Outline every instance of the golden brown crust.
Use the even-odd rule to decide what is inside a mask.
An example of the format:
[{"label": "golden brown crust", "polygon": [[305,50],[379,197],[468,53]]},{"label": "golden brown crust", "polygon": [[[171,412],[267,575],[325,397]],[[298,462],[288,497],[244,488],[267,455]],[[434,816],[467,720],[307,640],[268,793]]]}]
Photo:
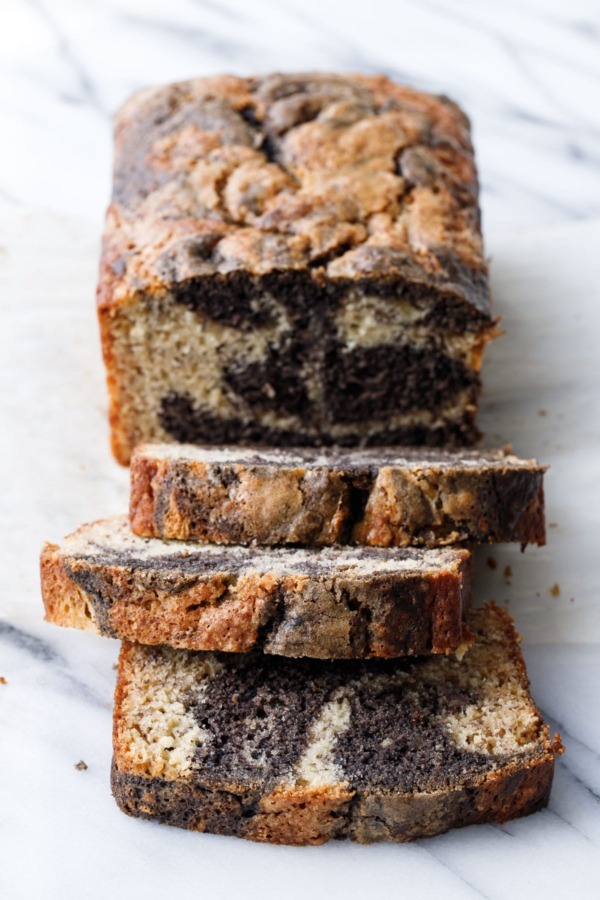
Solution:
[{"label": "golden brown crust", "polygon": [[281,786],[259,800],[259,812],[253,817],[243,833],[245,838],[253,841],[300,846],[307,845],[320,845],[342,833],[344,817],[348,814],[350,803],[355,793],[341,785],[325,785],[320,787],[311,787]]},{"label": "golden brown crust", "polygon": [[309,845],[321,844],[333,838],[346,838],[364,844],[382,841],[407,842],[444,833],[451,829],[475,824],[500,823],[531,814],[547,805],[554,772],[554,755],[550,750],[538,759],[510,766],[466,787],[428,794],[395,794],[388,792],[356,793],[341,785],[317,789],[295,788],[281,789],[262,797],[243,795],[237,785],[212,791],[197,782],[173,782],[136,776],[121,768],[116,754],[112,772],[112,790],[119,807],[128,814],[198,831],[229,835],[276,844]]},{"label": "golden brown crust", "polygon": [[407,565],[385,573],[377,573],[378,556],[365,564],[374,570],[356,575],[334,561],[337,568],[319,570],[318,558],[305,561],[306,571],[285,570],[285,555],[277,564],[284,569],[259,570],[257,561],[246,574],[227,566],[227,557],[215,564],[200,557],[195,569],[185,544],[180,556],[152,557],[152,545],[144,545],[151,557],[136,563],[124,548],[117,549],[112,560],[100,548],[89,554],[51,546],[43,551],[41,563],[42,591],[48,621],[96,631],[104,635],[152,645],[165,644],[179,649],[245,652],[257,647],[270,654],[296,657],[337,658],[391,657],[429,653],[449,653],[471,639],[463,618],[470,601],[470,553],[466,550],[444,550],[444,558],[414,552]]},{"label": "golden brown crust", "polygon": [[[122,465],[128,465],[132,448],[132,436],[123,416],[123,409],[126,402],[123,379],[119,370],[120,365],[114,342],[115,327],[114,323],[120,313],[110,306],[99,304],[97,309],[100,331],[102,352],[106,373],[106,379],[109,402],[109,417],[111,450],[116,460]],[[100,265],[99,284],[103,284],[106,278],[107,262],[102,258]]]},{"label": "golden brown crust", "polygon": [[462,460],[459,454],[450,466],[426,457],[414,463],[419,453],[413,448],[411,459],[402,460],[402,448],[397,448],[397,463],[386,463],[394,448],[381,451],[383,462],[379,463],[376,456],[340,463],[334,457],[318,465],[299,464],[292,452],[280,462],[258,462],[250,449],[240,452],[243,461],[227,460],[227,453],[216,462],[194,458],[189,451],[161,456],[161,448],[138,446],[131,460],[130,524],[135,534],[150,537],[235,543],[324,545],[354,543],[370,546],[429,546],[492,542],[545,543],[543,468],[536,461],[523,462],[496,451]]},{"label": "golden brown crust", "polygon": [[530,543],[545,545],[545,529],[543,481],[544,468],[533,462],[529,468],[491,468],[483,472],[474,468],[447,470],[423,467],[412,471],[398,467],[381,467],[366,503],[363,518],[353,527],[352,538],[359,543],[375,546],[406,546],[413,542],[429,546],[436,544],[453,544],[466,541],[484,543],[516,541],[524,545]]},{"label": "golden brown crust", "polygon": [[[99,289],[100,308],[123,302],[132,289],[155,292],[169,285],[156,262],[166,249],[191,238],[211,237],[213,261],[202,263],[204,272],[226,272],[235,267],[259,275],[274,269],[303,268],[323,258],[322,268],[331,277],[370,277],[380,272],[384,252],[388,274],[399,266],[394,250],[414,260],[425,279],[444,281],[473,301],[473,285],[486,271],[479,229],[476,174],[467,118],[453,102],[395,84],[382,76],[308,74],[241,79],[224,78],[200,79],[143,91],[128,101],[115,118],[115,199],[108,212]],[[461,287],[447,266],[448,253],[466,267]]]},{"label": "golden brown crust", "polygon": [[46,543],[43,548],[40,559],[40,567],[42,595],[46,613],[45,620],[60,626],[68,627],[100,633],[95,617],[93,607],[83,590],[76,585],[69,577],[62,563],[59,547],[50,543]]},{"label": "golden brown crust", "polygon": [[125,599],[131,585],[128,573],[114,566],[106,574],[113,595],[107,609],[92,593],[81,589],[73,578],[68,576],[62,563],[55,559],[51,568],[42,560],[42,593],[46,610],[46,620],[58,625],[96,632],[105,636],[130,640],[151,645],[167,644],[176,648],[194,650],[220,650],[228,652],[247,652],[259,643],[262,629],[274,615],[277,607],[275,579],[271,576],[238,579],[235,592],[229,591],[226,581],[221,577],[206,580],[187,589],[166,592],[149,589],[130,603]]},{"label": "golden brown crust", "polygon": [[120,652],[119,661],[119,673],[115,687],[114,700],[112,730],[113,749],[115,756],[122,760],[127,759],[127,771],[132,774],[143,775],[152,775],[147,766],[140,766],[136,768],[127,749],[127,739],[124,733],[124,723],[123,710],[130,688],[133,671],[129,663],[129,658],[132,644],[127,641],[123,641]]},{"label": "golden brown crust", "polygon": [[153,522],[154,511],[156,502],[155,486],[164,476],[164,467],[158,460],[145,457],[137,457],[137,466],[130,468],[130,502],[129,511],[130,523],[134,532],[142,536],[157,537]]},{"label": "golden brown crust", "polygon": [[130,522],[133,532],[142,536],[229,543],[328,545],[343,541],[350,513],[350,489],[342,471],[309,471],[303,466],[274,469],[241,464],[230,467],[231,479],[218,478],[223,466],[212,466],[197,460],[186,461],[185,466],[174,466],[172,462],[146,457],[142,447],[135,450],[131,462]]}]

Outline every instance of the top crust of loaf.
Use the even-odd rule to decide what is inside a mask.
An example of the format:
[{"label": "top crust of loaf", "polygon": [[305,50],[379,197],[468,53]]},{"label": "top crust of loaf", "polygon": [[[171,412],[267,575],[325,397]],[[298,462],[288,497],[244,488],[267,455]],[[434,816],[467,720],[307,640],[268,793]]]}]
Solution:
[{"label": "top crust of loaf", "polygon": [[397,85],[383,76],[307,74],[251,78],[223,77],[198,79],[140,91],[127,102],[116,116],[114,190],[107,218],[99,295],[101,306],[124,302],[138,292],[158,293],[201,276],[265,275],[299,270],[313,282],[376,283],[380,289],[409,283],[420,294],[435,292],[477,322],[489,322],[487,275],[480,230],[477,178],[467,116],[450,100]]}]

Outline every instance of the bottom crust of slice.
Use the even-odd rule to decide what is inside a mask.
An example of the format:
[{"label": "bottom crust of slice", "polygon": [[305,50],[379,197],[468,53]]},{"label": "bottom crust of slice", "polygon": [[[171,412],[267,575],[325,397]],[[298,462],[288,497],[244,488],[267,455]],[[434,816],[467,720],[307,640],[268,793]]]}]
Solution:
[{"label": "bottom crust of slice", "polygon": [[113,793],[120,809],[129,815],[201,832],[240,837],[253,841],[294,845],[319,845],[331,839],[348,839],[365,844],[381,841],[407,842],[444,833],[453,828],[485,823],[499,823],[536,812],[548,804],[554,770],[554,752],[550,752],[524,765],[514,764],[493,772],[478,781],[442,791],[404,794],[391,791],[350,791],[342,784],[317,787],[279,787],[266,796],[236,785],[206,786],[196,779],[173,781],[130,774],[119,769],[117,762],[113,761],[111,780]]}]

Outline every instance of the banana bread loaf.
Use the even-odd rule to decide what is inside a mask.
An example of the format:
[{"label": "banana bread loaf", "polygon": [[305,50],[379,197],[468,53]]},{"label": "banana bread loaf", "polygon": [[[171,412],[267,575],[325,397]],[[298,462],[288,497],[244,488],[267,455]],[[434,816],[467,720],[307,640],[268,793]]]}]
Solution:
[{"label": "banana bread loaf", "polygon": [[129,814],[191,829],[275,843],[318,844],[332,838],[348,838],[365,843],[382,840],[407,841],[444,832],[453,827],[484,822],[500,822],[536,811],[546,804],[552,781],[555,754],[562,751],[558,735],[551,744],[547,728],[529,694],[526,672],[510,616],[492,606],[471,613],[469,623],[477,638],[461,662],[454,656],[363,663],[287,660],[255,655],[216,655],[124,644],[120,657],[114,719],[113,793],[121,809]]},{"label": "banana bread loaf", "polygon": [[142,539],[130,533],[124,515],[82,527],[58,547],[48,543],[41,554],[42,590],[48,621],[150,644],[167,644],[178,648],[245,652],[256,646],[271,654],[333,658],[387,657],[408,654],[447,653],[465,644],[470,636],[462,617],[470,597],[470,558],[467,550],[444,548],[439,550],[352,548],[312,550],[277,548],[270,550]]},{"label": "banana bread loaf", "polygon": [[422,448],[390,448],[343,451],[335,450],[195,447],[187,444],[141,445],[131,459],[130,527],[141,536],[234,543],[325,545],[348,542],[376,546],[436,546],[459,543],[517,541],[523,544],[545,542],[543,468],[535,460],[524,461],[503,451],[451,451]]},{"label": "banana bread loaf", "polygon": [[305,74],[251,78],[223,77],[200,79],[142,91],[126,103],[116,117],[114,189],[105,229],[98,294],[102,342],[108,377],[113,450],[124,464],[137,443],[153,440],[220,444],[258,442],[272,445],[467,444],[476,439],[475,413],[480,387],[479,371],[484,344],[494,333],[480,228],[477,179],[467,118],[454,103],[375,76]]}]

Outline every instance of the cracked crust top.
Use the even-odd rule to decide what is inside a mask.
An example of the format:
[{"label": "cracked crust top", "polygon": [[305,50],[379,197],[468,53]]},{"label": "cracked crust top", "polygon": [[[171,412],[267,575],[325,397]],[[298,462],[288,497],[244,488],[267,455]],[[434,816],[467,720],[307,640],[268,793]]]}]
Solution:
[{"label": "cracked crust top", "polygon": [[275,75],[257,78],[222,77],[198,79],[139,92],[126,103],[116,117],[114,193],[107,220],[99,295],[101,305],[123,302],[135,291],[157,292],[199,276],[225,276],[236,270],[255,277],[282,270],[302,270],[316,281],[403,281],[425,291],[435,289],[478,319],[489,319],[487,276],[480,231],[477,180],[467,118],[453,102],[398,85],[381,76],[313,74]]}]

